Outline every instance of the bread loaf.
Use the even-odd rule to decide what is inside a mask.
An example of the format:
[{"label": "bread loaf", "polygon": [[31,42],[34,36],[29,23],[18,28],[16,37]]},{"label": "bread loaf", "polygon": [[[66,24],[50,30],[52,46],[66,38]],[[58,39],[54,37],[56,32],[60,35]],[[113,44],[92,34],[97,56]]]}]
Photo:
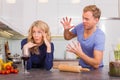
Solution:
[{"label": "bread loaf", "polygon": [[61,71],[74,72],[82,72],[80,71],[81,67],[82,66],[75,66],[63,64],[59,64],[61,65],[58,65],[58,69]]},{"label": "bread loaf", "polygon": [[80,68],[81,73],[82,72],[86,72],[91,70],[87,68],[86,68]]}]

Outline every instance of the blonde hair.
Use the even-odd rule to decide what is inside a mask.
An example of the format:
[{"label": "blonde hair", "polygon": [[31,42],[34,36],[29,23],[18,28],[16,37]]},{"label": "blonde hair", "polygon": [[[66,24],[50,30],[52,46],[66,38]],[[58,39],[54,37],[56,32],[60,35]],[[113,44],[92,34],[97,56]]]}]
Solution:
[{"label": "blonde hair", "polygon": [[[48,24],[40,20],[38,20],[34,22],[33,23],[31,26],[29,30],[28,35],[27,41],[29,42],[33,42],[34,44],[33,35],[32,37],[33,33],[33,27],[36,27],[44,31],[47,35],[46,35],[49,42],[51,41],[51,35],[50,30]],[[38,51],[38,47],[34,47],[29,50],[35,53],[39,52]]]},{"label": "blonde hair", "polygon": [[93,13],[93,17],[96,18],[100,19],[101,14],[101,10],[99,8],[98,9],[96,5],[88,5],[90,6],[86,6],[83,10],[83,12],[91,11]]}]

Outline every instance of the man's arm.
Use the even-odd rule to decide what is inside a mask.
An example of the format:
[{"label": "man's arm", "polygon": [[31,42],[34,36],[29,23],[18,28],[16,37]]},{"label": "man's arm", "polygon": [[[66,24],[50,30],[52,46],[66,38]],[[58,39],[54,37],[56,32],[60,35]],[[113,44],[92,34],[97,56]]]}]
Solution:
[{"label": "man's arm", "polygon": [[94,57],[92,58],[88,56],[84,53],[83,54],[79,53],[78,56],[83,59],[86,63],[94,67],[95,68],[99,68],[99,66],[103,58],[103,51],[95,50],[94,51]]},{"label": "man's arm", "polygon": [[77,36],[68,30],[70,29],[65,29],[64,32],[64,39],[69,40]]},{"label": "man's arm", "polygon": [[63,24],[64,30],[64,38],[67,40],[69,40],[75,37],[77,36],[71,32],[70,33],[70,29],[74,27],[75,26],[71,26],[71,20],[73,19],[69,18],[65,17],[67,18],[63,18],[63,20],[61,22],[62,26]]},{"label": "man's arm", "polygon": [[99,66],[103,58],[103,51],[101,50],[96,50],[96,48],[93,52],[93,57],[90,57],[83,52],[81,46],[79,42],[75,43],[74,41],[72,46],[69,44],[67,47],[67,51],[74,53],[79,57],[82,59],[88,64],[95,68],[99,68]]}]

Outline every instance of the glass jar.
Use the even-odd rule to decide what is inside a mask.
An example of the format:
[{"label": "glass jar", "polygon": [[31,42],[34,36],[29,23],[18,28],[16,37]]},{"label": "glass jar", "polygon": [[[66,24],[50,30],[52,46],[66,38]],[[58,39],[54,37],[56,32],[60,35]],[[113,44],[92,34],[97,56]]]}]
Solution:
[{"label": "glass jar", "polygon": [[116,76],[120,77],[120,44],[116,44],[118,45],[112,45],[112,51],[110,51],[110,53],[109,60],[110,58],[109,67],[109,75],[112,76]]}]

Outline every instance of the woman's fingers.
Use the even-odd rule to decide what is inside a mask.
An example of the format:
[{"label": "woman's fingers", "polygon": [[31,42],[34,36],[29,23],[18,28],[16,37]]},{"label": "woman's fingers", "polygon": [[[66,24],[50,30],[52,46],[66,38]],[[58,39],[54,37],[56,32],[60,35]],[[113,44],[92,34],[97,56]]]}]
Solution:
[{"label": "woman's fingers", "polygon": [[28,42],[28,47],[30,48],[36,46],[37,46],[37,44],[30,42]]}]

